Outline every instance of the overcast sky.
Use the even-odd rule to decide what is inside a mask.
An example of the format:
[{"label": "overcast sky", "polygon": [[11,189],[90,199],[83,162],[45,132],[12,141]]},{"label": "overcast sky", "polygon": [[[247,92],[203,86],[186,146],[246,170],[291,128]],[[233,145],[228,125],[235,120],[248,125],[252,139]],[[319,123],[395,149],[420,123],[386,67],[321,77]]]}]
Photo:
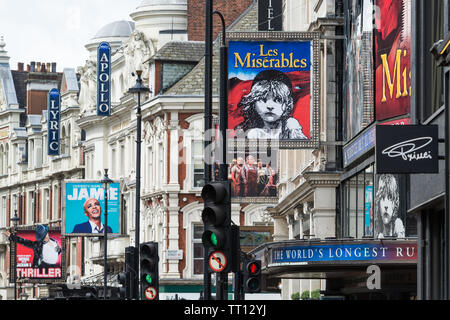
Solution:
[{"label": "overcast sky", "polygon": [[32,61],[41,62],[57,62],[57,72],[61,72],[65,68],[75,68],[84,64],[87,57],[87,51],[84,46],[102,27],[111,22],[122,20],[132,20],[129,16],[143,0],[0,0],[0,37],[3,36],[6,44],[5,48],[10,58],[10,65],[12,70],[17,70],[17,62],[22,62],[26,65]]}]

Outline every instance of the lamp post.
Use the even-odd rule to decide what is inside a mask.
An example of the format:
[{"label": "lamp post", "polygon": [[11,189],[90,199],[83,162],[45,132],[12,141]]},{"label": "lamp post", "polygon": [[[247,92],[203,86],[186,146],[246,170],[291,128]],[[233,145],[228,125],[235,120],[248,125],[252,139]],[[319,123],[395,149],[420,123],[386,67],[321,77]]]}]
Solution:
[{"label": "lamp post", "polygon": [[13,264],[14,270],[13,274],[14,286],[14,300],[17,300],[17,271],[16,267],[17,259],[17,248],[16,233],[16,229],[19,219],[17,215],[17,210],[16,208],[14,216],[9,220],[12,222],[13,226],[13,234],[12,232],[13,237],[14,247]]},{"label": "lamp post", "polygon": [[107,262],[107,231],[108,223],[107,225],[108,205],[108,188],[109,184],[113,182],[108,176],[108,169],[104,169],[105,173],[103,178],[101,181],[102,184],[104,184],[104,191],[105,207],[105,211],[104,216],[105,216],[103,229],[104,235],[104,298],[106,301],[107,297],[107,267],[108,269]]},{"label": "lamp post", "polygon": [[[136,268],[139,269],[139,247],[140,241],[139,237],[140,229],[140,190],[141,182],[140,184],[141,166],[141,128],[142,124],[141,103],[141,94],[149,93],[150,89],[144,85],[143,85],[141,76],[142,74],[142,70],[137,70],[136,73],[137,77],[135,86],[129,89],[128,93],[130,93],[137,97],[137,112],[136,110],[137,125],[136,144],[137,142],[136,159],[136,203],[135,226],[135,249],[136,247],[135,264]],[[139,290],[135,296],[140,300],[141,291],[140,288],[139,276],[135,277],[135,290]],[[136,270],[138,276],[139,274],[138,270]]]}]

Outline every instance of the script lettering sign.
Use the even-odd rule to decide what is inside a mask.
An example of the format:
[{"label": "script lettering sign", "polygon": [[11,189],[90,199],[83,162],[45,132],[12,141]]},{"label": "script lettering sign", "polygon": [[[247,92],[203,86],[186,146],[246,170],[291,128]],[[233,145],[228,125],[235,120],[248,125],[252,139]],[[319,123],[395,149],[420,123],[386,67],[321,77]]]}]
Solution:
[{"label": "script lettering sign", "polygon": [[438,160],[438,125],[414,125],[392,126],[378,125],[376,128],[376,147],[377,173],[439,173]]}]

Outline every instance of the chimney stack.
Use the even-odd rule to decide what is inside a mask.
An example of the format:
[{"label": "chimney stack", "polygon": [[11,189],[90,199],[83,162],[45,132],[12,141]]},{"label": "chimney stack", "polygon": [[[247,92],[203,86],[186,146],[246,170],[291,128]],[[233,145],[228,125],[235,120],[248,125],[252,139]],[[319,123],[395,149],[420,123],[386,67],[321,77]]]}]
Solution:
[{"label": "chimney stack", "polygon": [[36,62],[32,61],[31,64],[31,70],[29,71],[33,72],[36,72]]},{"label": "chimney stack", "polygon": [[24,70],[24,63],[19,62],[18,65],[18,70],[19,72],[23,72]]},{"label": "chimney stack", "polygon": [[52,73],[56,73],[56,62],[52,62],[51,65],[51,71]]}]

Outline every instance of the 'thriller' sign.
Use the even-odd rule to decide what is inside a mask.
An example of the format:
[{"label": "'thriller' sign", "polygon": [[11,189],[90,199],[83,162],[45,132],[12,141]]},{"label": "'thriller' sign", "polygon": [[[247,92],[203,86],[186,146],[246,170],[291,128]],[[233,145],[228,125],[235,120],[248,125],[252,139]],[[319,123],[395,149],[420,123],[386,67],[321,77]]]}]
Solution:
[{"label": "'thriller' sign", "polygon": [[60,92],[56,89],[51,89],[48,94],[48,155],[59,155],[60,151]]},{"label": "'thriller' sign", "polygon": [[97,72],[97,116],[111,116],[111,85],[110,81],[111,75],[111,49],[109,44],[103,41],[98,47]]},{"label": "'thriller' sign", "polygon": [[376,153],[377,173],[403,173],[407,174],[418,173],[439,173],[438,158],[438,125],[406,125],[396,126],[376,125]]}]

